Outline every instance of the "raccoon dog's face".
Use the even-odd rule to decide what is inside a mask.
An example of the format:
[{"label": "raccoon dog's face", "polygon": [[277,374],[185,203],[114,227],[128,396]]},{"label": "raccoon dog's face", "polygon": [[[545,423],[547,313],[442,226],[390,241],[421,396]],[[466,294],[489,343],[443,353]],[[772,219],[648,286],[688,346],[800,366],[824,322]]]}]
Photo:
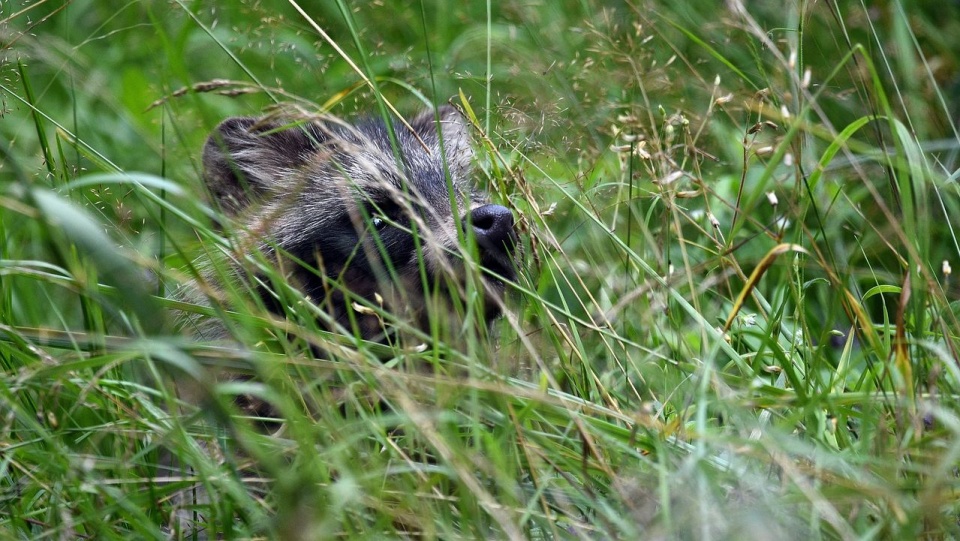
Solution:
[{"label": "raccoon dog's face", "polygon": [[[324,326],[356,327],[364,338],[377,339],[382,329],[377,317],[351,312],[357,297],[386,304],[387,309],[424,326],[434,292],[463,292],[464,253],[460,240],[472,235],[484,278],[485,315],[489,321],[499,314],[505,280],[515,280],[514,255],[517,240],[512,212],[503,206],[487,204],[484,195],[472,189],[470,180],[472,154],[468,128],[455,108],[443,107],[412,119],[409,128],[396,122],[394,145],[384,122],[372,120],[350,125],[331,119],[294,122],[289,118],[232,118],[224,121],[208,139],[203,156],[205,182],[223,211],[237,220],[257,247],[273,257],[294,285],[332,317]],[[261,294],[272,309],[283,311],[268,291]]]}]

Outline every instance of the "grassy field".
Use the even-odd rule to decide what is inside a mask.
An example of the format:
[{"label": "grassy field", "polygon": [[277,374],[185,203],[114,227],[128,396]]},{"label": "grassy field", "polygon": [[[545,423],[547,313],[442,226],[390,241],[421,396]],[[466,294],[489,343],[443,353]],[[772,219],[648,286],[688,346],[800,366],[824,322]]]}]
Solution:
[{"label": "grassy field", "polygon": [[[746,2],[543,0],[486,2],[242,2],[27,0],[0,5],[0,539],[191,539],[213,532],[225,539],[673,539],[935,539],[960,537],[960,307],[951,265],[960,266],[957,115],[960,102],[960,5],[954,2]],[[198,262],[236,248],[236,231],[205,202],[199,158],[205,138],[224,117],[259,114],[280,104],[339,115],[376,114],[383,99],[407,115],[450,101],[474,113],[477,183],[516,215],[524,249],[520,279],[508,289],[509,312],[488,330],[475,322],[469,298],[463,325],[437,325],[416,340],[388,346],[321,331],[314,307],[272,270],[261,269],[292,308],[280,319],[242,287],[216,292],[219,302],[194,306],[170,294],[198,278]],[[280,411],[284,427],[272,437],[234,402],[238,396],[258,396]],[[178,328],[178,312],[220,320],[234,341],[210,342]],[[254,377],[241,380],[214,377],[225,368]]]}]

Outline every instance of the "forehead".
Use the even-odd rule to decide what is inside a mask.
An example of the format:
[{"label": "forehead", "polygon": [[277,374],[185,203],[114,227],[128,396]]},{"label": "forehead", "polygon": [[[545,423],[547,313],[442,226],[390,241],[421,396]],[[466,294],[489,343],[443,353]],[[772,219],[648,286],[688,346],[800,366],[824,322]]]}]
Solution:
[{"label": "forehead", "polygon": [[372,199],[411,197],[438,210],[449,208],[451,191],[458,206],[466,198],[467,184],[448,163],[435,145],[436,139],[418,137],[405,127],[395,129],[393,142],[383,122],[368,122],[338,133],[335,137],[326,140],[316,154],[315,160],[323,163],[328,172],[341,177],[349,188],[355,190]]}]

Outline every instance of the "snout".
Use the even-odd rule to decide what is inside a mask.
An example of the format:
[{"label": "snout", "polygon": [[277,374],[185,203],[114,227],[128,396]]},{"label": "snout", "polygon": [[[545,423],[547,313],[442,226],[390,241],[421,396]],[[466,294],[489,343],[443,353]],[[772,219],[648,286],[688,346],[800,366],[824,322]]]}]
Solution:
[{"label": "snout", "polygon": [[468,219],[464,217],[463,224],[464,228],[471,226],[479,250],[480,262],[484,268],[508,280],[515,280],[516,276],[515,263],[513,259],[517,241],[517,235],[514,229],[515,222],[512,212],[507,208],[500,205],[489,204],[472,209]]}]

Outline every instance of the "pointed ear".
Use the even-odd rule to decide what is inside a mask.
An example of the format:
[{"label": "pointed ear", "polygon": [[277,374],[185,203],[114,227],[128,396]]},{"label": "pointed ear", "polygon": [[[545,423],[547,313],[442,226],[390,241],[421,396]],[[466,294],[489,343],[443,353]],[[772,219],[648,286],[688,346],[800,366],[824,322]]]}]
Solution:
[{"label": "pointed ear", "polygon": [[449,168],[452,175],[460,177],[468,174],[474,154],[471,144],[471,128],[465,118],[457,109],[450,105],[444,105],[433,111],[425,111],[410,121],[410,125],[431,150],[431,154],[438,157],[445,156]]},{"label": "pointed ear", "polygon": [[203,151],[203,177],[211,194],[222,210],[232,216],[249,206],[251,202],[267,198],[281,190],[282,184],[309,156],[316,147],[316,139],[297,126],[287,127],[279,123],[251,117],[235,117],[223,121],[208,138]]}]

